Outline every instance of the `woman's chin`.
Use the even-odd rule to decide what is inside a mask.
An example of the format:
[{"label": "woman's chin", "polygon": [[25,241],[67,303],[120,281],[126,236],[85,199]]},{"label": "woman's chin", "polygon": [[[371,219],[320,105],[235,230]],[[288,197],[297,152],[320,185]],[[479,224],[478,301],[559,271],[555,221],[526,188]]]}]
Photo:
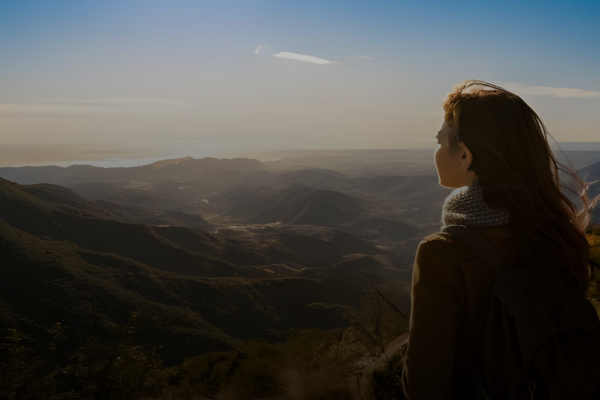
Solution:
[{"label": "woman's chin", "polygon": [[468,184],[464,182],[448,182],[440,179],[439,178],[438,183],[440,186],[452,189],[462,188],[463,187],[468,186]]},{"label": "woman's chin", "polygon": [[439,185],[443,187],[448,188],[455,189],[460,187],[462,186],[451,185],[453,184],[444,183],[440,181],[439,180]]}]

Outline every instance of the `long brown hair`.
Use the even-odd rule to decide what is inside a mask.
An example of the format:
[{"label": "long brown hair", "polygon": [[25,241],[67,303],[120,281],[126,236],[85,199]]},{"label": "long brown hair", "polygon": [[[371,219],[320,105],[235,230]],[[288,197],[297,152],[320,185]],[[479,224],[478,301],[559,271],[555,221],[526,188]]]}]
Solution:
[{"label": "long brown hair", "polygon": [[[459,142],[465,143],[473,155],[473,161],[470,168],[482,184],[485,202],[491,207],[506,209],[509,213],[511,231],[528,250],[525,254],[529,257],[526,262],[536,265],[538,270],[549,269],[562,270],[567,286],[586,293],[590,282],[589,245],[585,236],[585,231],[590,223],[592,211],[600,197],[589,199],[588,192],[589,184],[582,179],[574,168],[566,166],[557,161],[548,142],[549,133],[538,115],[518,96],[498,86],[478,80],[468,80],[455,85],[444,102],[445,119],[451,126],[456,114],[458,118],[458,133],[451,141],[457,148]],[[559,170],[569,175],[578,187],[576,193],[559,177]],[[570,190],[583,206],[580,211],[560,188]]]}]

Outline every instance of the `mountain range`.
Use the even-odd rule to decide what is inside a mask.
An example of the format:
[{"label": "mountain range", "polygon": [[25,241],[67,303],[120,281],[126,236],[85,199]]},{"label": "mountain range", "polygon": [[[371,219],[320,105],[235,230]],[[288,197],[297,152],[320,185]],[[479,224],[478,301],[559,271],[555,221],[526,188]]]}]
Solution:
[{"label": "mountain range", "polygon": [[[423,236],[439,229],[441,205],[451,189],[439,186],[436,175],[396,175],[332,170],[310,167],[289,167],[246,159],[182,159],[160,161],[143,167],[105,169],[90,166],[0,168],[0,226],[0,328],[18,328],[35,336],[53,323],[62,321],[76,337],[86,337],[100,330],[98,321],[124,323],[130,311],[140,311],[153,316],[157,324],[147,340],[162,345],[162,354],[166,364],[176,364],[189,355],[235,348],[248,339],[274,337],[294,327],[329,329],[349,325],[340,310],[358,309],[361,293],[370,284],[360,273],[370,267],[379,283],[404,288],[409,280],[416,247]],[[579,170],[590,183],[590,197],[600,192],[600,161]],[[408,315],[408,304],[397,305]],[[598,211],[593,218],[600,223]]]},{"label": "mountain range", "polygon": [[[326,228],[289,227],[259,229],[247,239],[221,237],[193,227],[148,225],[129,221],[65,188],[54,185],[21,185],[1,179],[0,184],[0,247],[3,259],[0,274],[1,324],[4,329],[17,327],[33,334],[60,320],[77,334],[84,336],[94,333],[98,318],[121,324],[133,309],[156,317],[157,327],[151,340],[164,344],[163,357],[167,363],[178,363],[187,355],[233,348],[244,341],[301,326],[326,329],[347,325],[347,321],[335,309],[309,306],[315,302],[354,308],[359,306],[360,289],[368,283],[356,274],[356,266],[381,271],[394,265],[394,255],[341,230]],[[353,267],[346,270],[348,260],[353,260]]]}]

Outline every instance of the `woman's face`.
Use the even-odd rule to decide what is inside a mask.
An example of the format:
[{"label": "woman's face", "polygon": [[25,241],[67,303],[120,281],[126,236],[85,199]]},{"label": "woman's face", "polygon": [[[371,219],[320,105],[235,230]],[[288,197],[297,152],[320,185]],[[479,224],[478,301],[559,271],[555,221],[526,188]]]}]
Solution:
[{"label": "woman's face", "polygon": [[457,147],[452,148],[450,145],[450,136],[456,134],[458,129],[458,121],[456,117],[451,127],[445,120],[441,129],[436,137],[438,140],[438,146],[434,154],[434,158],[440,185],[449,188],[457,188],[469,185],[472,183],[475,175],[473,171],[467,171],[472,161],[472,154],[463,143],[459,143]]}]

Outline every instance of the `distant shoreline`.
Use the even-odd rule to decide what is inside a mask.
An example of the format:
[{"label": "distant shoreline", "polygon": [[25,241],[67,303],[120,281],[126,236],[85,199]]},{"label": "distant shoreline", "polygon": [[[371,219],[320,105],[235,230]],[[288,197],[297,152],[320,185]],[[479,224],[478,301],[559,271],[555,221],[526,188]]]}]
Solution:
[{"label": "distant shoreline", "polygon": [[[416,148],[412,149],[295,149],[235,152],[216,154],[198,154],[192,149],[187,153],[176,153],[145,150],[120,149],[116,150],[110,149],[92,150],[92,145],[26,144],[0,144],[0,167],[23,167],[52,166],[67,167],[73,165],[87,165],[106,168],[131,167],[141,166],[164,160],[180,158],[190,156],[197,159],[206,157],[221,158],[250,158],[262,161],[271,161],[284,158],[291,159],[310,157],[377,156],[392,157],[396,154],[404,158],[411,153],[420,159],[424,158],[429,159],[435,149]],[[566,152],[576,152],[579,158],[594,160],[597,152],[600,152],[600,142],[559,142],[560,149]]]}]

